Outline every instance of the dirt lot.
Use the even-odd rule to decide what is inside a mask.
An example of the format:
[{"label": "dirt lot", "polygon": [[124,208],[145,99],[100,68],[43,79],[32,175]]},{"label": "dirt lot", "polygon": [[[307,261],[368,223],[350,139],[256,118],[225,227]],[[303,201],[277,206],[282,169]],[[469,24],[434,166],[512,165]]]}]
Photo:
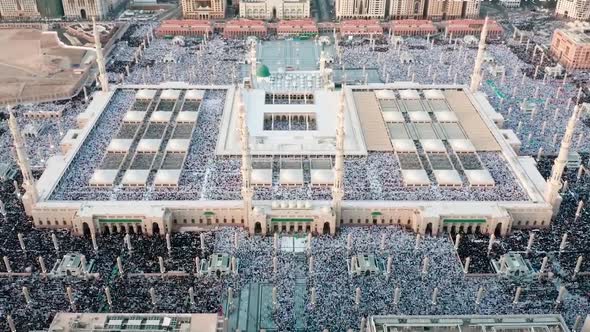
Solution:
[{"label": "dirt lot", "polygon": [[53,99],[51,95],[62,95],[71,93],[84,74],[86,67],[85,62],[92,58],[94,52],[82,49],[66,48],[60,45],[54,33],[44,33],[38,30],[26,29],[0,30],[0,104],[15,103],[15,98],[25,102],[31,102],[37,100]]}]

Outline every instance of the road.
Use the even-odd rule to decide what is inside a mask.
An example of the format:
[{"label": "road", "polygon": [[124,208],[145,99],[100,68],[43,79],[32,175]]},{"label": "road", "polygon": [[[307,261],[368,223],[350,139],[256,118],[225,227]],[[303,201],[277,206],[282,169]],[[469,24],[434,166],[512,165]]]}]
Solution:
[{"label": "road", "polygon": [[312,4],[315,11],[314,15],[317,21],[320,22],[332,21],[331,13],[330,13],[332,6],[330,2],[330,0],[313,0]]}]

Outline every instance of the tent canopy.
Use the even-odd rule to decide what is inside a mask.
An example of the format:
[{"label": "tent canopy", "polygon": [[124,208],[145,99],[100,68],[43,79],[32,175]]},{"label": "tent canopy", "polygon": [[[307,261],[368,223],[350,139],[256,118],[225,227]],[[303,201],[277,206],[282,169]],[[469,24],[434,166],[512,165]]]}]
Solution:
[{"label": "tent canopy", "polygon": [[108,153],[109,152],[113,152],[124,153],[128,152],[130,147],[131,147],[133,140],[131,139],[112,139],[107,148]]},{"label": "tent canopy", "polygon": [[401,170],[404,183],[407,186],[430,186],[430,181],[427,174],[425,170],[422,169],[418,170]]},{"label": "tent canopy", "polygon": [[330,185],[334,183],[334,171],[330,169],[312,169],[311,172],[311,181],[312,185]]},{"label": "tent canopy", "polygon": [[146,184],[149,174],[150,170],[127,170],[124,175],[122,181],[121,181],[123,185],[126,185],[141,186]]},{"label": "tent canopy", "polygon": [[304,183],[303,178],[303,169],[281,169],[280,172],[280,184],[285,185],[301,185]]},{"label": "tent canopy", "polygon": [[110,186],[113,184],[118,173],[118,170],[102,170],[98,169],[100,170],[95,170],[89,182],[90,185],[99,186]]},{"label": "tent canopy", "polygon": [[204,97],[205,91],[203,90],[188,90],[185,95],[185,99],[190,100],[202,100]]},{"label": "tent canopy", "polygon": [[176,186],[178,185],[181,172],[181,170],[180,170],[159,169],[161,170],[158,170],[154,179],[154,184],[157,186]]},{"label": "tent canopy", "polygon": [[198,116],[198,112],[179,112],[177,116],[176,122],[185,123],[192,123],[196,122]]},{"label": "tent canopy", "polygon": [[423,90],[423,93],[426,99],[445,99],[445,97],[442,91],[437,89],[430,89],[426,90]]},{"label": "tent canopy", "polygon": [[155,111],[157,112],[153,112],[150,118],[150,122],[165,123],[169,122],[171,118],[172,114],[172,112],[166,111]]},{"label": "tent canopy", "polygon": [[494,186],[495,182],[488,170],[483,169],[481,170],[463,170],[471,186]]},{"label": "tent canopy", "polygon": [[436,139],[422,139],[420,141],[425,152],[441,153],[445,153],[446,149],[442,140]]},{"label": "tent canopy", "polygon": [[125,115],[123,120],[124,122],[139,123],[143,121],[147,113],[148,112],[138,111],[128,111]]},{"label": "tent canopy", "polygon": [[459,173],[455,170],[433,170],[437,183],[442,186],[461,186],[462,182]]},{"label": "tent canopy", "polygon": [[438,122],[458,122],[458,119],[455,113],[451,111],[441,111],[439,112],[434,112],[435,118],[436,118]]},{"label": "tent canopy", "polygon": [[387,112],[382,112],[383,118],[385,122],[392,122],[401,123],[405,122],[405,120],[402,113],[401,112],[393,111],[389,111]]},{"label": "tent canopy", "polygon": [[268,168],[269,169],[252,169],[251,176],[251,182],[255,185],[268,186],[272,185],[272,169]]},{"label": "tent canopy", "polygon": [[432,121],[428,113],[423,111],[416,111],[414,112],[408,112],[409,117],[412,122],[421,122],[423,123]]},{"label": "tent canopy", "polygon": [[401,99],[420,99],[420,96],[417,90],[409,89],[405,90],[399,90],[399,92]]},{"label": "tent canopy", "polygon": [[475,147],[469,139],[449,139],[448,142],[452,149],[456,152],[465,152],[463,153],[472,152],[476,152],[476,151]]},{"label": "tent canopy", "polygon": [[392,139],[392,144],[396,152],[414,152],[416,151],[416,147],[413,140],[409,139],[394,139],[393,141]]},{"label": "tent canopy", "polygon": [[175,90],[167,89],[169,90],[164,90],[161,94],[161,99],[175,100],[176,98],[177,100],[180,95],[181,91],[179,90]]},{"label": "tent canopy", "polygon": [[170,139],[166,147],[166,151],[169,152],[187,152],[189,148],[190,143],[190,139]]},{"label": "tent canopy", "polygon": [[375,90],[375,95],[377,99],[396,99],[396,96],[393,90]]},{"label": "tent canopy", "polygon": [[156,90],[143,89],[136,91],[136,99],[153,99],[156,93]]},{"label": "tent canopy", "polygon": [[136,150],[138,152],[151,152],[155,153],[158,152],[160,146],[161,140],[162,139],[141,139],[138,144]]}]

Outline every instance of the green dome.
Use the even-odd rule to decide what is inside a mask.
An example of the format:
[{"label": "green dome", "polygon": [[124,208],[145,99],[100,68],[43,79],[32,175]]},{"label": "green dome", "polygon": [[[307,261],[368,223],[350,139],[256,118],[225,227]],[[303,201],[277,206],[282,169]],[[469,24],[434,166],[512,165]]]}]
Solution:
[{"label": "green dome", "polygon": [[257,67],[256,76],[262,78],[266,78],[271,76],[270,72],[267,66],[263,64],[261,64]]}]

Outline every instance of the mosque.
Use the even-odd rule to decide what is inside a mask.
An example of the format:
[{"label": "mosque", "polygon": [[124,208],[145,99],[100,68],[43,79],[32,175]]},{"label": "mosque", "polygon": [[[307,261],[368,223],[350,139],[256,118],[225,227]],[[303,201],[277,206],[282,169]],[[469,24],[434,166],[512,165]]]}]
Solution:
[{"label": "mosque", "polygon": [[[520,143],[512,131],[502,128],[503,119],[478,90],[486,38],[484,26],[471,86],[445,85],[423,85],[412,82],[402,82],[335,87],[328,57],[321,51],[318,70],[272,71],[256,59],[256,42],[252,40],[247,61],[249,73],[239,86],[208,86],[169,82],[158,85],[120,85],[109,88],[101,52],[97,54],[101,89],[78,119],[78,127],[67,134],[61,144],[63,154],[52,158],[40,179],[33,180],[14,115],[10,121],[26,190],[23,202],[36,227],[71,230],[75,233],[96,236],[105,232],[127,232],[155,234],[229,226],[245,227],[252,234],[266,234],[277,231],[335,233],[340,225],[398,225],[422,234],[465,231],[504,235],[512,230],[548,227],[560,203],[561,177],[567,157],[577,113],[570,120],[551,178],[547,181],[538,172],[534,158],[517,154]],[[194,144],[211,139],[215,159],[237,165],[239,199],[210,199],[205,195],[185,195],[183,180],[187,178],[187,159],[196,158]],[[92,171],[82,194],[65,199],[56,198],[56,192],[67,178],[81,166],[79,160],[106,118],[106,113],[122,119],[119,128],[97,152],[104,156],[95,164],[83,164]],[[224,92],[224,100],[215,137],[201,136],[199,123],[209,116],[201,109],[211,91]],[[124,94],[133,94],[132,101],[122,108],[112,102]],[[299,199],[276,199],[264,193],[289,192]],[[203,187],[207,185],[208,170],[203,176],[188,177]],[[120,192],[133,191],[132,199],[116,199]],[[355,170],[359,165],[384,162],[381,166]],[[366,169],[379,170],[379,174],[369,174]]]}]

